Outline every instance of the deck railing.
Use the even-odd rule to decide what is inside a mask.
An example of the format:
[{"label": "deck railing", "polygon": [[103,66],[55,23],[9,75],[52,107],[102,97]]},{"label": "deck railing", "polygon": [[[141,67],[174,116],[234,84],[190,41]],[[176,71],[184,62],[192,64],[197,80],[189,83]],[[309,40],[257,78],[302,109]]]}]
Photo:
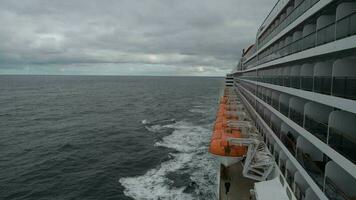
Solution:
[{"label": "deck railing", "polygon": [[305,114],[304,128],[324,142],[326,143],[328,127],[328,124],[323,123],[310,117],[306,115]]},{"label": "deck railing", "polygon": [[262,47],[285,28],[293,22],[300,16],[310,8],[316,3],[320,0],[303,0],[305,1],[301,1],[298,5],[294,5],[294,7],[292,11],[285,17],[285,19],[278,24],[266,34],[265,35],[262,39],[262,36],[259,40],[259,47]]},{"label": "deck railing", "polygon": [[[286,56],[318,46],[340,39],[351,36],[356,34],[356,11],[322,28],[318,30],[315,30],[307,35],[297,40],[287,44],[280,42],[285,40],[286,36],[280,39],[261,52],[256,57],[245,64],[249,68]],[[278,27],[274,30],[278,31]],[[293,33],[289,33],[290,36]],[[314,0],[308,0],[311,1],[316,1]]]},{"label": "deck railing", "polygon": [[242,79],[261,82],[266,83],[299,89],[316,92],[318,93],[340,97],[353,100],[356,100],[356,77],[352,76],[337,77],[327,76],[283,76],[275,75],[273,76],[271,75],[267,77],[249,77],[241,76]]},{"label": "deck railing", "polygon": [[356,139],[340,130],[338,130],[332,127],[329,127],[329,131],[328,144],[337,151],[341,154],[348,158],[348,159],[354,163],[356,163]]},{"label": "deck railing", "polygon": [[336,184],[328,177],[325,177],[325,193],[330,200],[352,200],[355,199],[350,197],[344,192],[343,192],[341,188]]}]

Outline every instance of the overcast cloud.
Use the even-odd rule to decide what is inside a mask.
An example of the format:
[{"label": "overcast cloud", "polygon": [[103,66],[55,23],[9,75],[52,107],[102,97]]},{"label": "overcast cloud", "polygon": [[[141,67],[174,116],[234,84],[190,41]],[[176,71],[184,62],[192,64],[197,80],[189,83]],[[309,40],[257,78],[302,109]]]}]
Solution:
[{"label": "overcast cloud", "polygon": [[236,63],[241,53],[241,49],[254,42],[255,34],[259,26],[273,6],[276,0],[18,0],[0,0],[0,74],[51,74],[150,75],[223,75],[231,70]]}]

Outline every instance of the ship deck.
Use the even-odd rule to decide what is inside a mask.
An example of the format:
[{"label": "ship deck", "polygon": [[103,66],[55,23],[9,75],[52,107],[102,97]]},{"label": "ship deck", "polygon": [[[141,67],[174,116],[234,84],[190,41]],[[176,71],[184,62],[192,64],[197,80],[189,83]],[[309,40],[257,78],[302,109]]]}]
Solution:
[{"label": "ship deck", "polygon": [[[255,181],[249,179],[242,176],[242,171],[243,167],[242,167],[241,163],[237,163],[225,168],[228,170],[224,173],[221,169],[220,176],[220,186],[219,190],[220,197],[219,195],[219,200],[250,200],[250,189],[254,189],[253,188]],[[228,193],[226,194],[225,184],[226,182],[230,182],[230,188]]]}]

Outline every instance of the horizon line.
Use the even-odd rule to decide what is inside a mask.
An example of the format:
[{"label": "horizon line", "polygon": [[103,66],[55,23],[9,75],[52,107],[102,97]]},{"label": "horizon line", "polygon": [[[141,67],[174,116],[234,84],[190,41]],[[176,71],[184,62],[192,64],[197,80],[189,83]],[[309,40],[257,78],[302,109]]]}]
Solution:
[{"label": "horizon line", "polygon": [[126,76],[139,77],[205,77],[218,78],[222,78],[226,76],[215,75],[217,76],[207,75],[107,75],[97,74],[99,75],[91,74],[0,74],[0,76],[120,76],[124,77],[122,76],[128,77]]}]

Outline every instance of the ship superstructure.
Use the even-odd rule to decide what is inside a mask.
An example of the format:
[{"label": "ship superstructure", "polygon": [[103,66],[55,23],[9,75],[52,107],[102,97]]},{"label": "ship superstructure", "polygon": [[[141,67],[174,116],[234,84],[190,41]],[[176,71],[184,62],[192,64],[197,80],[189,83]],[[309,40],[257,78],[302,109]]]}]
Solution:
[{"label": "ship superstructure", "polygon": [[[356,199],[356,43],[356,0],[279,0],[258,30],[255,43],[244,51],[238,65],[226,78],[226,87],[234,89],[245,111],[261,137],[261,141],[265,144],[274,161],[274,170],[262,181],[255,182],[250,194],[253,199],[292,199],[305,200],[324,199],[347,200]],[[244,169],[248,156],[247,152],[241,162]],[[238,146],[231,138],[229,146]]]}]

